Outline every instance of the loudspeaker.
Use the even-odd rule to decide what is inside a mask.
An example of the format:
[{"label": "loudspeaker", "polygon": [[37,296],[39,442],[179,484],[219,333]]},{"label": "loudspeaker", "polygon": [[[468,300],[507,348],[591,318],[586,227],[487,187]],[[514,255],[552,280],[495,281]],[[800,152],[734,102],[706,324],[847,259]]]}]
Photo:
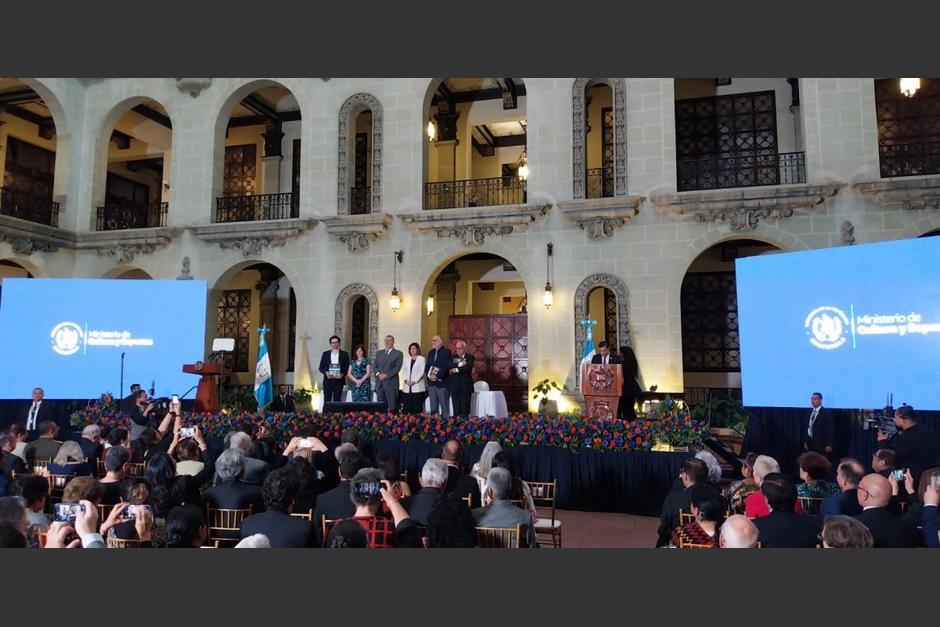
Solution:
[{"label": "loudspeaker", "polygon": [[387,411],[387,404],[384,402],[326,402],[323,408],[323,414],[358,412],[379,413],[383,413]]}]

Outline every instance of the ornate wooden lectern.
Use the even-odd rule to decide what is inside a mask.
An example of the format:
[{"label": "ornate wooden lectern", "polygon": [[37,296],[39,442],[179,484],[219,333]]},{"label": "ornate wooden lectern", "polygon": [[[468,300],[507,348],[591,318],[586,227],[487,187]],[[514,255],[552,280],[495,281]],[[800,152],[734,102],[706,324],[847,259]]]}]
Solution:
[{"label": "ornate wooden lectern", "polygon": [[219,413],[221,409],[217,380],[218,376],[228,375],[230,370],[219,364],[200,362],[193,364],[184,364],[182,368],[183,372],[201,376],[197,389],[194,407],[195,412]]},{"label": "ornate wooden lectern", "polygon": [[581,372],[581,391],[586,400],[585,417],[600,419],[615,419],[618,414],[618,406],[622,390],[622,366],[618,364],[583,364]]}]

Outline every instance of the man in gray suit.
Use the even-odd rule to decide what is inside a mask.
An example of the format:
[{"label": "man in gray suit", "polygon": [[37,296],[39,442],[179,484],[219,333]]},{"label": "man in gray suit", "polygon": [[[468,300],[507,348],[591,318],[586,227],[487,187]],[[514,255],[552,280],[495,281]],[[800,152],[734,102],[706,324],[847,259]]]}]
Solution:
[{"label": "man in gray suit", "polygon": [[241,432],[237,432],[230,438],[229,448],[240,448],[245,454],[245,467],[242,479],[243,482],[255,485],[263,485],[264,481],[270,470],[269,464],[265,461],[250,457],[252,446],[252,439],[247,433]]},{"label": "man in gray suit", "polygon": [[529,548],[537,548],[538,544],[531,514],[513,505],[509,500],[512,484],[512,477],[508,470],[501,468],[492,468],[487,475],[486,488],[483,501],[490,503],[482,508],[474,509],[472,513],[476,527],[488,527],[507,528],[522,524],[520,543],[524,542]]},{"label": "man in gray suit", "polygon": [[384,339],[385,349],[378,351],[373,360],[373,369],[377,379],[376,390],[378,402],[385,402],[389,412],[396,412],[398,408],[399,374],[403,361],[403,356],[402,352],[394,348],[394,336],[388,335]]}]

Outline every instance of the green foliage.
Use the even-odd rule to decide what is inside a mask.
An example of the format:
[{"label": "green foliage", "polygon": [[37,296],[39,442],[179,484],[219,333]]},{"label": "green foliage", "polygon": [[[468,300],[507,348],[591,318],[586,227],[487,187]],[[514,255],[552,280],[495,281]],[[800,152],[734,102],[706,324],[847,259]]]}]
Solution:
[{"label": "green foliage", "polygon": [[710,419],[710,427],[719,428],[729,428],[739,433],[744,434],[749,419],[747,414],[743,411],[737,403],[723,396],[716,394],[712,394],[709,404],[696,405],[691,411],[692,417],[703,422],[709,418],[709,406],[711,410]]},{"label": "green foliage", "polygon": [[541,398],[540,403],[541,404],[547,403],[549,394],[554,390],[561,391],[561,387],[551,379],[546,378],[535,385],[533,389],[535,393],[532,398],[537,399]]},{"label": "green foliage", "polygon": [[223,412],[230,413],[253,412],[258,410],[257,401],[254,395],[253,386],[247,385],[240,385],[236,386],[226,386],[221,395],[221,404]]}]

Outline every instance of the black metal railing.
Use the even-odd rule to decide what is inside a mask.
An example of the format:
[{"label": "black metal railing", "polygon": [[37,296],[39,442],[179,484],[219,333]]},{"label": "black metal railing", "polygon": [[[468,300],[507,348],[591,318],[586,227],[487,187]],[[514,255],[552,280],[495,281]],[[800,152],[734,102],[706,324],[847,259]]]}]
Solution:
[{"label": "black metal railing", "polygon": [[6,215],[36,223],[49,225],[54,227],[58,226],[59,203],[8,188],[0,188],[0,214]]},{"label": "black metal railing", "polygon": [[606,167],[602,168],[586,169],[585,189],[586,193],[585,197],[589,199],[612,197],[614,196],[614,188],[613,167]]},{"label": "black metal railing", "polygon": [[103,231],[162,227],[166,226],[168,210],[168,203],[161,203],[108,205],[97,208],[97,217],[96,230]]},{"label": "black metal railing", "polygon": [[371,210],[371,187],[367,186],[363,187],[350,187],[350,214],[368,214]]},{"label": "black metal railing", "polygon": [[729,157],[713,157],[690,160],[679,160],[677,165],[678,191],[705,190],[716,189],[806,183],[804,152],[799,152],[773,154],[740,155]]},{"label": "black metal railing", "polygon": [[922,143],[884,144],[879,146],[881,176],[885,178],[936,174],[940,173],[940,142],[926,142]]},{"label": "black metal railing", "polygon": [[516,176],[500,177],[425,183],[425,209],[443,209],[461,207],[486,206],[526,203],[526,181]]},{"label": "black metal railing", "polygon": [[292,193],[286,193],[239,196],[226,196],[217,198],[216,222],[233,222],[273,220],[295,218],[299,217],[299,210]]}]

